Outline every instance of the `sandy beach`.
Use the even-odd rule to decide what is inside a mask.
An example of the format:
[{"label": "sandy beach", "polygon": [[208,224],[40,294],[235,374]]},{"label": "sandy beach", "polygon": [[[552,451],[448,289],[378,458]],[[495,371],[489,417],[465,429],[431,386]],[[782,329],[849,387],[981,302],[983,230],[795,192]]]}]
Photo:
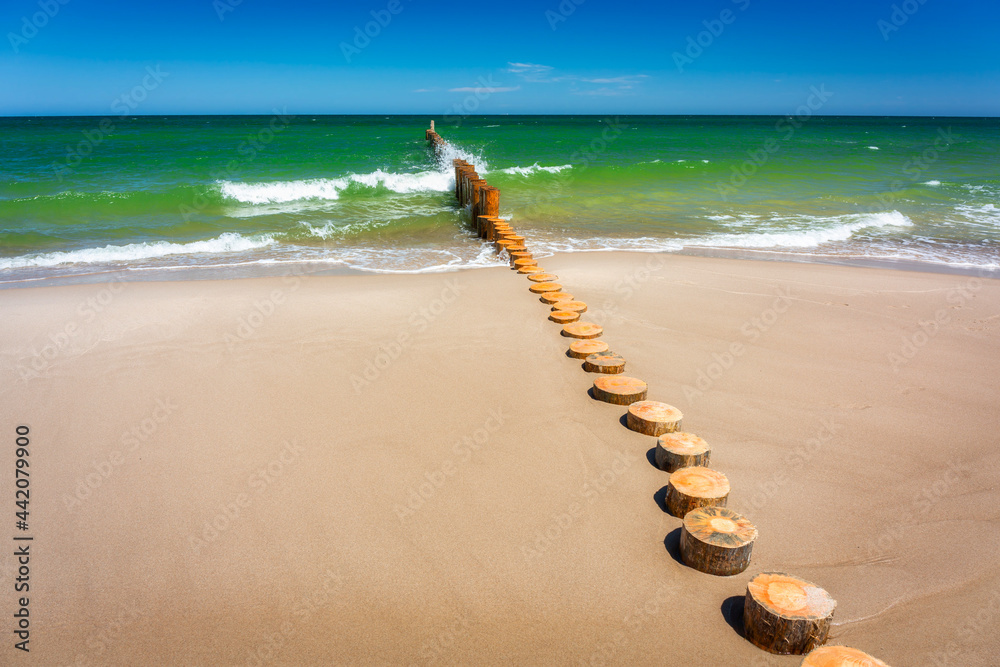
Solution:
[{"label": "sandy beach", "polygon": [[[622,426],[623,409],[588,397],[593,377],[564,354],[568,345],[523,276],[502,268],[422,275],[292,276],[221,281],[119,282],[0,291],[0,418],[5,440],[4,501],[12,501],[15,426],[28,425],[31,436],[31,663],[41,665],[616,664],[793,666],[802,658],[767,655],[741,638],[738,613],[748,579],[761,571],[786,571],[824,586],[838,602],[831,643],[855,646],[893,665],[994,665],[1000,645],[1000,575],[997,570],[1000,461],[997,400],[1000,379],[1000,282],[969,276],[659,254],[579,253],[540,260],[574,296],[591,306],[584,319],[604,326],[604,340],[627,360],[626,374],[649,382],[649,397],[682,409],[685,428],[712,443],[714,464],[732,483],[729,506],[750,518],[760,531],[748,572],[724,579],[697,572],[678,561],[679,521],[660,506],[667,476],[649,462],[654,441]],[[0,556],[0,610],[11,627],[17,564],[11,547]],[[24,661],[6,628],[0,663]]]}]

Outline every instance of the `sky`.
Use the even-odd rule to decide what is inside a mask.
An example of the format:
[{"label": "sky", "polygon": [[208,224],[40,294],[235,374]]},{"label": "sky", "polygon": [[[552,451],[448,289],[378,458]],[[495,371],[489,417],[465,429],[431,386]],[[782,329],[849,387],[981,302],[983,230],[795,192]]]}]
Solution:
[{"label": "sky", "polygon": [[425,2],[421,0],[365,0],[353,3],[257,0],[3,0],[0,19],[0,115],[57,115],[272,114],[276,109],[293,114],[422,114],[444,118],[450,114],[793,114],[803,103],[821,106],[812,113],[835,115],[937,115],[1000,116],[1000,3],[995,0],[714,0],[706,2],[618,2],[591,0],[487,3]]}]

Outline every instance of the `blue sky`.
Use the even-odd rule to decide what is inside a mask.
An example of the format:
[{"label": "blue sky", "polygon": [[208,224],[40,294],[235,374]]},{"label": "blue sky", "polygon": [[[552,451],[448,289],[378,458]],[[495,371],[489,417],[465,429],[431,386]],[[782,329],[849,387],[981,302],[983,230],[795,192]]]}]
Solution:
[{"label": "blue sky", "polygon": [[134,114],[215,113],[270,113],[276,108],[293,113],[417,113],[443,117],[449,113],[547,113],[790,114],[808,99],[813,86],[833,93],[817,113],[891,115],[1000,115],[1000,2],[981,0],[872,0],[814,1],[716,0],[709,2],[628,3],[590,0],[487,4],[390,0],[351,3],[254,0],[175,0],[168,2],[65,0],[4,0],[0,15],[0,115],[110,115],[127,107]]}]

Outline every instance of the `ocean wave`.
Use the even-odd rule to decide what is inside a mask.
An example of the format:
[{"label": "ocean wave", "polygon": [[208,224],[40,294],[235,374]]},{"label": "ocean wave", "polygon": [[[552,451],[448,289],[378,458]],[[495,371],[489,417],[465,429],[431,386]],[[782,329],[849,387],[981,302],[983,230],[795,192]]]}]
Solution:
[{"label": "ocean wave", "polygon": [[255,237],[245,237],[237,233],[227,232],[217,238],[187,243],[175,243],[164,241],[136,243],[118,246],[113,245],[69,251],[62,251],[0,259],[0,269],[14,269],[34,267],[50,267],[64,264],[124,262],[152,259],[172,255],[195,254],[208,254],[245,251],[268,246],[275,242],[272,234],[266,234]]},{"label": "ocean wave", "polygon": [[250,204],[284,203],[305,200],[319,200],[330,201],[339,199],[340,193],[355,184],[371,188],[383,187],[394,192],[405,194],[417,192],[444,192],[453,188],[454,180],[452,175],[437,171],[427,171],[409,174],[402,174],[378,170],[368,174],[354,174],[334,179],[315,179],[279,182],[268,182],[248,183],[219,180],[218,185],[224,198]]},{"label": "ocean wave", "polygon": [[570,164],[555,166],[543,167],[536,163],[527,167],[521,167],[517,166],[498,170],[503,173],[515,175],[528,176],[539,172],[558,173],[566,169],[570,169],[574,166]]},{"label": "ocean wave", "polygon": [[924,182],[923,185],[925,185],[935,187],[942,185],[941,181],[937,180],[929,180],[931,181]]}]

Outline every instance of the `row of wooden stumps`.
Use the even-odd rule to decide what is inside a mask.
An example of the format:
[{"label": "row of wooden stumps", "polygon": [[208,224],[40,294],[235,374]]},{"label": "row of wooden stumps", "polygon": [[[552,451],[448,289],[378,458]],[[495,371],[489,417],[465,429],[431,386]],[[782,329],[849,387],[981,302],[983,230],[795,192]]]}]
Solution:
[{"label": "row of wooden stumps", "polygon": [[[709,467],[712,448],[696,434],[681,431],[683,414],[677,408],[662,402],[647,400],[648,388],[644,381],[624,375],[626,361],[601,340],[603,327],[580,319],[589,306],[564,290],[556,275],[546,272],[529,251],[525,238],[499,217],[499,191],[480,179],[474,166],[462,160],[455,160],[456,196],[460,204],[470,209],[472,223],[480,237],[493,243],[497,253],[506,254],[512,270],[527,276],[530,291],[549,307],[548,320],[561,325],[561,335],[573,339],[566,355],[583,361],[583,369],[599,376],[592,385],[594,399],[627,407],[626,422],[629,429],[656,438],[655,461],[658,468],[669,474],[665,502],[668,512],[682,520],[680,548],[683,561],[692,568],[712,575],[731,576],[747,570],[758,531],[748,519],[726,507],[731,485],[724,474]],[[808,654],[802,664],[814,667],[832,667],[836,665],[886,666],[858,650],[840,646],[822,647],[828,637],[836,603],[825,590],[807,581],[781,572],[765,572],[754,577],[747,586],[744,603],[744,631],[747,639],[762,649],[779,654]],[[426,135],[438,151],[447,143],[433,130],[433,121]]]}]

